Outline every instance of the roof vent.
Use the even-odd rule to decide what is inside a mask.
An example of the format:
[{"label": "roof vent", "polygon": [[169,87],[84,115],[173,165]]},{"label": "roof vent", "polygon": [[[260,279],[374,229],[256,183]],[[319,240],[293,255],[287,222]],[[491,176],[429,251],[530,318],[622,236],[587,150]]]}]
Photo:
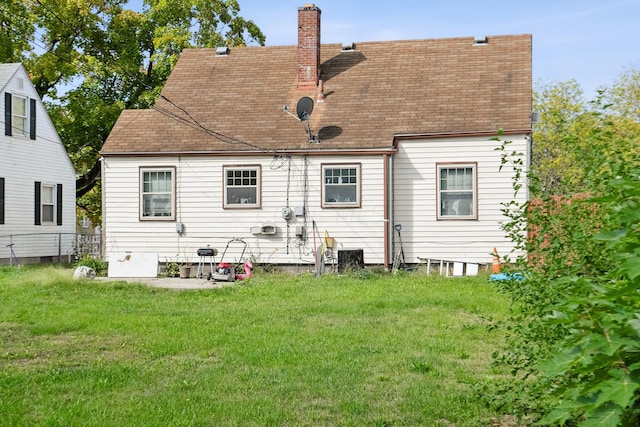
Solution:
[{"label": "roof vent", "polygon": [[342,43],[341,50],[342,51],[351,51],[355,50],[355,43],[351,42],[344,42],[346,43]]},{"label": "roof vent", "polygon": [[216,50],[216,56],[227,56],[229,53],[229,48],[225,46],[221,47],[217,47]]},{"label": "roof vent", "polygon": [[473,45],[475,46],[484,45],[488,44],[488,39],[486,36],[482,37],[477,36],[474,38],[474,42]]}]

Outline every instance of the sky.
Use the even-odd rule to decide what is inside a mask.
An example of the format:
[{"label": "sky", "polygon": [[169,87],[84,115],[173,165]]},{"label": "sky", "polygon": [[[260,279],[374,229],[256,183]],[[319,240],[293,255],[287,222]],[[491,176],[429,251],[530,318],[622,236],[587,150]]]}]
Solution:
[{"label": "sky", "polygon": [[[519,34],[531,34],[533,42],[533,86],[576,79],[588,98],[594,98],[598,87],[611,85],[627,70],[640,68],[640,0],[486,0],[482,1],[454,0],[385,0],[319,0],[315,1],[293,0],[239,0],[241,17],[254,21],[266,36],[266,45],[295,45],[297,41],[297,9],[311,2],[321,9],[321,31],[322,43],[357,42]],[[130,5],[140,4],[142,0],[131,0]]]}]

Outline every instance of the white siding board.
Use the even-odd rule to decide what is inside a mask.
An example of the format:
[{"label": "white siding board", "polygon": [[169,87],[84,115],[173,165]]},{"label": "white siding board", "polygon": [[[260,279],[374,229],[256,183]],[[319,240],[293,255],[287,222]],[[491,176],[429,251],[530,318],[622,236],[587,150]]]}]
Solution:
[{"label": "white siding board", "polygon": [[[4,127],[0,133],[0,177],[5,178],[5,224],[0,224],[0,259],[9,257],[9,251],[6,245],[12,239],[17,257],[45,257],[58,255],[58,240],[62,234],[61,256],[72,253],[76,226],[75,193],[75,170],[48,115],[26,73],[21,66],[0,92],[0,103],[1,117],[4,117],[4,92],[36,99],[36,139],[32,140],[26,137],[4,135]],[[47,184],[63,184],[63,226],[45,224],[38,226],[34,225],[34,184],[37,180]],[[18,87],[17,78],[23,79],[23,88]]]},{"label": "white siding board", "polygon": [[[252,256],[260,262],[291,264],[313,264],[313,220],[317,224],[316,246],[326,231],[336,240],[336,250],[358,248],[364,249],[365,263],[380,264],[384,262],[384,231],[387,225],[384,220],[384,158],[378,155],[352,157],[347,161],[339,156],[307,157],[306,192],[303,157],[294,156],[289,163],[269,156],[238,159],[229,157],[137,158],[105,158],[105,187],[104,226],[107,253],[133,251],[158,253],[161,261],[183,256],[197,263],[196,250],[208,244],[222,252],[231,238],[243,238],[248,244],[246,256]],[[417,262],[417,257],[440,258],[471,262],[490,262],[493,246],[503,254],[514,246],[505,239],[499,223],[504,220],[500,203],[513,197],[511,170],[499,171],[500,157],[494,149],[500,143],[479,138],[445,138],[432,140],[401,142],[393,161],[393,222],[402,224],[402,236],[407,262]],[[478,164],[478,221],[436,221],[436,162],[473,162]],[[171,166],[176,168],[176,221],[142,221],[138,219],[139,167]],[[321,164],[357,163],[361,165],[361,207],[349,209],[322,209],[321,204]],[[222,169],[224,165],[261,165],[261,209],[223,209],[223,182]],[[287,223],[281,216],[281,211],[288,203],[289,207],[305,206],[307,215]],[[253,236],[249,228],[272,222],[277,228],[277,234],[270,236]],[[307,242],[301,242],[294,237],[296,225],[304,225],[307,230]],[[526,151],[526,142],[523,136],[515,139],[509,150]],[[184,222],[185,232],[179,235],[175,229],[175,222]],[[238,251],[233,244],[229,251]]]},{"label": "white siding board", "polygon": [[[418,257],[485,263],[491,262],[491,252],[495,246],[501,254],[513,250],[513,244],[507,240],[500,224],[505,218],[501,211],[501,203],[513,199],[512,172],[507,167],[500,172],[500,154],[494,150],[501,142],[478,138],[456,138],[445,140],[404,141],[400,143],[398,152],[394,159],[394,201],[393,222],[402,225],[402,238],[405,255],[408,262],[417,262]],[[478,220],[437,221],[437,185],[436,164],[448,162],[477,163]],[[526,153],[526,141],[523,136],[514,140],[509,149]],[[523,190],[518,196],[522,202],[526,196]]]},{"label": "white siding board", "polygon": [[[304,205],[304,162],[301,156],[292,157],[289,173],[286,162],[276,161],[270,156],[239,159],[228,157],[209,157],[105,158],[105,185],[104,224],[106,254],[130,251],[159,253],[160,261],[178,256],[197,262],[196,250],[208,244],[222,252],[231,238],[243,238],[248,244],[245,256],[254,256],[261,262],[292,264],[313,264],[313,237],[312,220],[316,221],[320,235],[316,237],[316,245],[326,229],[340,248],[355,247],[364,249],[366,263],[382,263],[384,255],[383,161],[381,156],[367,156],[354,161],[362,165],[362,207],[355,209],[322,209],[320,201],[320,165],[324,163],[346,163],[343,157],[308,158],[306,216],[297,218],[289,223],[289,241],[287,245],[287,222],[281,217],[281,211],[287,204],[287,180],[289,184],[289,207]],[[176,221],[140,221],[138,217],[139,179],[139,167],[176,166]],[[223,165],[261,165],[261,196],[262,204],[260,209],[223,209]],[[250,227],[273,222],[278,230],[274,236],[255,236],[250,233]],[[295,225],[305,225],[307,230],[307,242],[299,242],[295,237]],[[177,221],[185,224],[185,232],[181,235],[175,231]],[[228,251],[234,251],[236,245],[232,245]]]}]

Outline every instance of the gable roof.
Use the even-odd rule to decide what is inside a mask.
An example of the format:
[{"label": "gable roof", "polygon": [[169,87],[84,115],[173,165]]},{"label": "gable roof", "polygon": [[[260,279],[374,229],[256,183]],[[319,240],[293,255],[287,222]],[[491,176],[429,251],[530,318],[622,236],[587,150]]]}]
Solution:
[{"label": "gable roof", "polygon": [[[216,49],[187,49],[183,52],[153,109],[123,111],[102,149],[102,154],[203,153],[236,153],[309,150],[353,150],[390,149],[396,134],[483,134],[497,131],[531,133],[532,71],[531,35],[489,36],[486,43],[475,45],[473,37],[358,43],[352,51],[342,51],[340,44],[321,44],[321,76],[325,97],[324,102],[318,103],[316,90],[297,90],[296,63],[297,46],[253,47],[232,48],[226,56],[216,55]],[[320,137],[320,144],[310,144],[307,138],[306,125],[282,111],[285,104],[295,111],[296,101],[303,96],[309,96],[316,102],[310,119],[311,132]]]},{"label": "gable roof", "polygon": [[0,64],[0,91],[4,89],[7,84],[16,72],[22,65],[21,63],[8,63],[4,64]]}]

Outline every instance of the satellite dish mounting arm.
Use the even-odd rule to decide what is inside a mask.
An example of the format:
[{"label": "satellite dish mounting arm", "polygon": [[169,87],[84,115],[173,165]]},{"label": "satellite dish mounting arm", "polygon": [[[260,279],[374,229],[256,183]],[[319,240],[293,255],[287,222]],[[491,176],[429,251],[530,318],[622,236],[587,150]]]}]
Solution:
[{"label": "satellite dish mounting arm", "polygon": [[289,115],[293,117],[297,120],[300,121],[300,120],[296,115],[292,113],[288,110],[288,106],[286,105],[283,106],[283,111]]},{"label": "satellite dish mounting arm", "polygon": [[313,134],[310,128],[309,120],[308,119],[306,120],[307,124],[308,142],[309,143],[319,143],[320,141],[317,136],[313,135]]}]

